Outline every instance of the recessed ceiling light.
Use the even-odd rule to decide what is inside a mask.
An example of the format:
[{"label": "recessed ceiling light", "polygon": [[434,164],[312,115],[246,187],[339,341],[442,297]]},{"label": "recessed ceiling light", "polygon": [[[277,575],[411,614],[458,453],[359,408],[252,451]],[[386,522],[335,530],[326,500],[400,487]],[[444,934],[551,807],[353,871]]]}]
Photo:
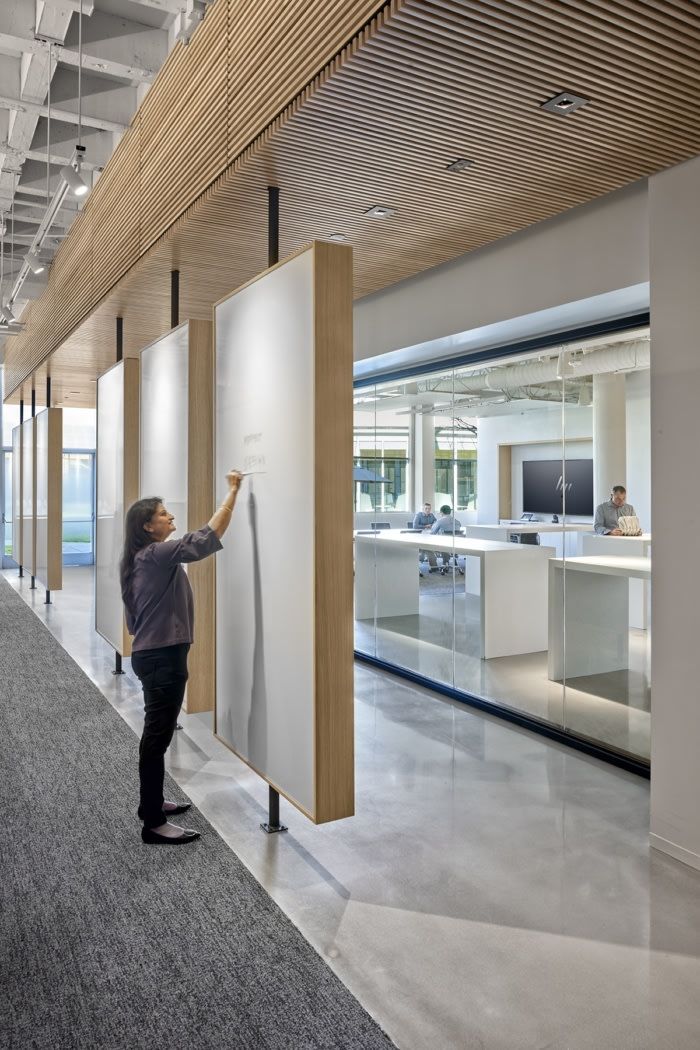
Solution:
[{"label": "recessed ceiling light", "polygon": [[334,241],[344,241],[347,239],[345,234],[339,233],[330,234],[328,239]]},{"label": "recessed ceiling light", "polygon": [[395,208],[383,205],[374,205],[365,211],[364,214],[371,217],[385,218],[393,216],[395,213]]},{"label": "recessed ceiling light", "polygon": [[473,161],[467,158],[459,158],[446,165],[446,170],[452,172],[460,172],[473,165]]},{"label": "recessed ceiling light", "polygon": [[568,92],[562,92],[542,104],[540,108],[550,112],[565,116],[587,104],[590,100],[584,97]]}]

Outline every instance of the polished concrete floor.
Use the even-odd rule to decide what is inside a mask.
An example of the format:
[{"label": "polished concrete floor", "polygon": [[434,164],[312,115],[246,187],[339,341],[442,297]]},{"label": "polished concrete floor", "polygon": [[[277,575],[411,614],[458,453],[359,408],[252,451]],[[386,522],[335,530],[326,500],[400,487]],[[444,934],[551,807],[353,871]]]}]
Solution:
[{"label": "polished concrete floor", "polygon": [[650,682],[651,632],[631,629],[629,633],[629,670],[568,680],[565,684],[548,680],[547,651],[483,661],[480,657],[480,598],[464,593],[464,578],[432,574],[420,580],[419,614],[355,621],[355,649],[456,688],[533,715],[648,761],[650,753]]},{"label": "polished concrete floor", "polygon": [[[170,769],[183,788],[300,929],[403,1050],[698,1050],[700,1039],[700,874],[648,848],[648,783],[372,670],[356,667],[357,816],[319,829],[283,803],[287,835],[267,838],[257,826],[265,814],[266,786],[211,736],[207,716],[184,716],[170,755]],[[91,627],[91,571],[66,569],[65,588],[50,607],[13,574],[6,575],[132,727],[139,732],[142,706],[133,676],[112,677],[113,655]]]}]

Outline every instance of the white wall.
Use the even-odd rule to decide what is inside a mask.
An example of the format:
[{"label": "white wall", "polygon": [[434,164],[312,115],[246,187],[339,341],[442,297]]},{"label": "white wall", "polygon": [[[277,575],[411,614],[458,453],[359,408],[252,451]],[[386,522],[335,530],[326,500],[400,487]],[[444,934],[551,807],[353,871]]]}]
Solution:
[{"label": "white wall", "polygon": [[[543,458],[555,458],[555,449],[561,454],[562,419],[561,406],[555,404],[535,410],[482,418],[477,421],[477,510],[479,523],[491,523],[499,521],[499,473],[498,446],[521,444],[533,452],[538,446],[547,450],[539,455]],[[589,407],[569,405],[566,411],[567,439],[592,438],[592,413]],[[519,502],[514,502],[512,509],[514,517],[522,513],[522,483],[513,478],[513,495]],[[567,451],[567,458],[581,458],[581,444],[573,440]],[[513,457],[513,474],[522,473],[516,467],[517,458]],[[534,454],[525,458],[537,458]],[[539,442],[547,442],[544,447]]]},{"label": "white wall", "polygon": [[700,441],[700,413],[697,406],[700,387],[700,296],[697,289],[700,270],[700,157],[661,173],[650,180],[651,308],[651,393],[652,471],[655,498],[652,509],[653,555],[652,614],[653,633],[651,767],[651,841],[654,846],[700,869],[700,761],[700,703],[698,683],[698,596],[700,592],[700,562],[695,551],[697,523],[700,519],[700,486],[697,482]]},{"label": "white wall", "polygon": [[633,504],[643,530],[650,531],[651,527],[651,436],[650,413],[650,370],[626,374],[625,380],[626,406],[626,477],[624,483],[627,487],[629,501]]},{"label": "white wall", "polygon": [[579,207],[360,300],[354,307],[355,360],[361,359],[525,315],[648,282],[647,181],[642,181]]}]

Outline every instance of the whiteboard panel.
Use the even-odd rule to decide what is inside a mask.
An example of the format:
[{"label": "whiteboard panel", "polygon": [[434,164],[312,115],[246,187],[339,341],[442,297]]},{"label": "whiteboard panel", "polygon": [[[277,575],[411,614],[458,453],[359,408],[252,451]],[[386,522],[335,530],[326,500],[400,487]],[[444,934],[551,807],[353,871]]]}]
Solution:
[{"label": "whiteboard panel", "polygon": [[37,462],[37,545],[36,573],[37,579],[47,587],[48,575],[48,412],[39,412],[36,418]]},{"label": "whiteboard panel", "polygon": [[140,372],[141,400],[140,498],[158,496],[175,516],[176,531],[172,538],[177,538],[187,531],[188,414],[189,327],[186,323],[142,351]]},{"label": "whiteboard panel", "polygon": [[97,382],[97,430],[96,489],[97,509],[95,543],[95,616],[96,630],[119,652],[123,652],[123,611],[118,566],[124,539],[124,516],[125,512],[123,484],[124,474],[124,385],[123,362],[103,375]]},{"label": "whiteboard panel", "polygon": [[23,566],[31,575],[35,575],[35,422],[33,417],[22,424],[22,449],[23,477],[22,494]]},{"label": "whiteboard panel", "polygon": [[216,307],[216,480],[218,500],[225,495],[224,475],[229,468],[263,471],[244,480],[223,550],[217,557],[217,734],[250,764],[310,815],[314,809],[314,394],[313,252],[309,250],[276,268]]},{"label": "whiteboard panel", "polygon": [[22,425],[13,428],[12,436],[12,556],[17,565],[22,565],[23,530],[22,523],[22,487],[23,473],[22,450]]}]

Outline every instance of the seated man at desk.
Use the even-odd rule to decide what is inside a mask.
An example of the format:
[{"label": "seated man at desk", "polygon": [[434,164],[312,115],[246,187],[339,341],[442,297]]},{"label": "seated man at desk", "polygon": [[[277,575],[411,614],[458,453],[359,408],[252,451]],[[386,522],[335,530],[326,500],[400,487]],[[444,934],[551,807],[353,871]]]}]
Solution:
[{"label": "seated man at desk", "polygon": [[423,506],[423,510],[416,512],[413,522],[413,528],[426,530],[435,524],[436,518],[432,512],[430,503],[426,502]]},{"label": "seated man at desk", "polygon": [[622,532],[618,527],[618,519],[623,516],[631,517],[635,515],[634,507],[626,502],[626,488],[622,485],[615,485],[612,489],[610,500],[602,503],[596,509],[594,524],[594,532],[599,535],[622,536]]},{"label": "seated man at desk", "polygon": [[462,527],[461,523],[452,515],[452,508],[448,505],[444,505],[440,507],[440,516],[430,529],[430,534],[457,534],[461,533]]}]

